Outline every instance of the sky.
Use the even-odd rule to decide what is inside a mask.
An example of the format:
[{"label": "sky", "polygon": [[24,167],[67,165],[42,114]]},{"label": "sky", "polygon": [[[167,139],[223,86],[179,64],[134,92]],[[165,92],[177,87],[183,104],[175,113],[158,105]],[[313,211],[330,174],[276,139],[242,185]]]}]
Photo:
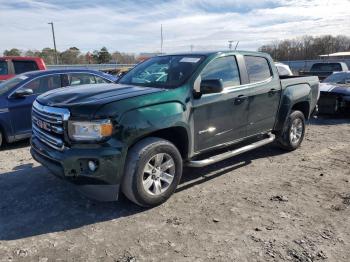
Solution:
[{"label": "sky", "polygon": [[163,25],[163,51],[169,53],[174,52],[189,51],[192,45],[193,51],[208,50],[223,50],[228,49],[228,40],[239,41],[239,49],[250,50],[256,50],[262,45],[275,41],[308,35],[341,34],[350,36],[350,0],[213,0],[195,0],[191,1],[179,0],[145,0],[141,1],[113,0],[50,0],[46,1],[34,0],[0,0],[0,54],[6,49],[17,48],[22,50],[35,49],[40,50],[45,47],[53,47],[51,28],[48,22],[54,21],[57,49],[62,51],[74,45],[84,52],[91,51],[105,46],[111,51],[131,52],[135,53],[160,51],[160,26]]}]

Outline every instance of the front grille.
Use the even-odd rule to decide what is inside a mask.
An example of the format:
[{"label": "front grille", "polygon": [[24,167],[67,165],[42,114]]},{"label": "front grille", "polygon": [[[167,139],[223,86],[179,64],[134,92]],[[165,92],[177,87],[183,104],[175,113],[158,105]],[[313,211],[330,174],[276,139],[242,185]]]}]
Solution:
[{"label": "front grille", "polygon": [[51,147],[58,150],[64,150],[64,127],[69,118],[70,114],[68,109],[51,107],[42,105],[35,101],[33,105],[32,112],[32,127],[33,135],[41,141]]}]

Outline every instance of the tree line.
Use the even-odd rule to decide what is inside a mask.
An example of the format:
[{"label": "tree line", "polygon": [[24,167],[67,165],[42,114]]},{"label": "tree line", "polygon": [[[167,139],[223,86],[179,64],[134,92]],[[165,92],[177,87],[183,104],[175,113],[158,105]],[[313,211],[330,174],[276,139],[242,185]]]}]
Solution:
[{"label": "tree line", "polygon": [[[58,52],[58,58],[59,64],[100,64],[107,63],[130,64],[136,64],[136,56],[133,54],[117,52],[110,53],[106,47],[102,47],[100,50],[96,50],[91,53],[90,52],[84,53],[80,51],[78,47],[71,47],[66,50],[62,52]],[[56,60],[55,53],[54,49],[48,47],[41,50],[31,50],[23,51],[16,48],[13,48],[9,50],[5,50],[3,53],[4,56],[31,56],[40,57],[49,65],[56,64]]]},{"label": "tree line", "polygon": [[293,39],[289,39],[280,41],[276,41],[266,45],[260,46],[259,51],[263,52],[268,53],[272,56],[274,60],[278,61],[299,60],[303,60],[320,59],[319,55],[329,54],[333,53],[338,52],[350,51],[350,37],[342,35],[334,36],[328,35],[312,37],[307,35],[302,37]]}]

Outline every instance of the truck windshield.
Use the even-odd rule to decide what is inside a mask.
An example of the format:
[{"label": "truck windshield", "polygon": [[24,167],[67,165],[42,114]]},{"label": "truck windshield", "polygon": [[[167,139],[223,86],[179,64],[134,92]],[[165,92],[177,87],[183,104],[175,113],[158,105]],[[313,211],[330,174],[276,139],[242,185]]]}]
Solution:
[{"label": "truck windshield", "polygon": [[21,82],[27,79],[28,77],[24,75],[19,75],[11,79],[5,81],[1,83],[0,84],[0,95],[4,94],[6,92],[14,87]]},{"label": "truck windshield", "polygon": [[140,64],[133,69],[121,78],[117,83],[124,84],[128,84],[132,85],[152,87],[169,88],[175,88],[180,86],[185,83],[198,66],[204,60],[205,56],[195,55],[169,55],[167,56],[160,56],[151,58]]},{"label": "truck windshield", "polygon": [[326,78],[323,82],[328,83],[333,83],[346,84],[344,83],[350,82],[350,73],[335,73]]}]

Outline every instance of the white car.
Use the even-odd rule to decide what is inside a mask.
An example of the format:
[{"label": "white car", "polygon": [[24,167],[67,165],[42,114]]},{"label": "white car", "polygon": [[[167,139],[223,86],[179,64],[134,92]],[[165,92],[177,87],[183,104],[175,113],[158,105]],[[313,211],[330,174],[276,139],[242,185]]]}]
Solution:
[{"label": "white car", "polygon": [[275,66],[276,66],[280,76],[293,76],[293,74],[289,66],[285,64],[279,62],[275,62]]}]

